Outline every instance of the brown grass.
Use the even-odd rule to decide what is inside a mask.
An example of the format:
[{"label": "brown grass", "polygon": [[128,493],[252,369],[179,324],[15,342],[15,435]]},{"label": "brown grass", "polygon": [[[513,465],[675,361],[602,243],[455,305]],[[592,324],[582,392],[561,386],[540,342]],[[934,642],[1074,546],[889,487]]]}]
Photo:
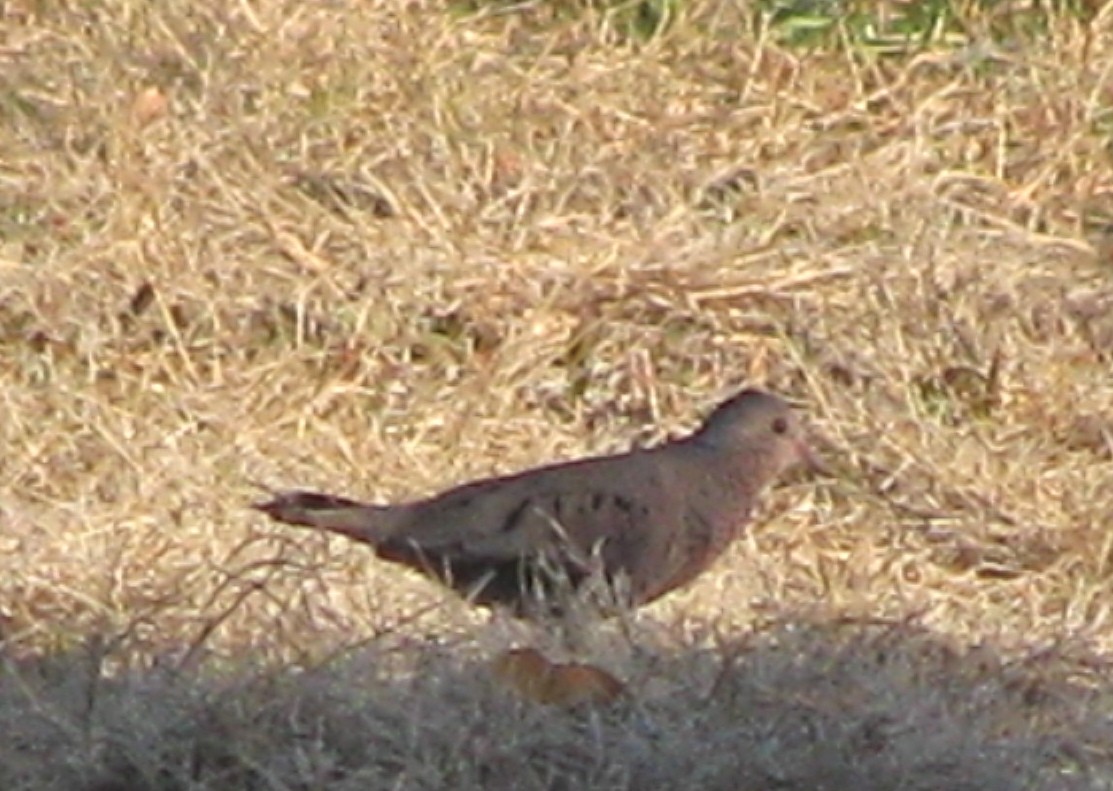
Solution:
[{"label": "brown grass", "polygon": [[[1052,17],[1044,34],[1011,40],[990,37],[996,20],[968,6],[964,39],[881,59],[850,43],[807,50],[779,46],[743,5],[693,0],[661,40],[624,42],[598,11],[558,15],[534,5],[465,18],[423,2],[20,2],[0,4],[0,651],[0,787],[5,789],[366,788],[1056,789],[1113,787],[1113,241],[1113,5]],[[622,676],[629,692],[614,710],[561,712],[512,700],[490,680],[489,658],[512,644],[551,638],[478,613],[346,543],[279,529],[248,510],[258,481],[390,500],[423,494],[469,478],[662,438],[744,383],[798,397],[823,435],[835,478],[793,482],[773,493],[749,536],[692,588],[592,635],[583,654]]]}]

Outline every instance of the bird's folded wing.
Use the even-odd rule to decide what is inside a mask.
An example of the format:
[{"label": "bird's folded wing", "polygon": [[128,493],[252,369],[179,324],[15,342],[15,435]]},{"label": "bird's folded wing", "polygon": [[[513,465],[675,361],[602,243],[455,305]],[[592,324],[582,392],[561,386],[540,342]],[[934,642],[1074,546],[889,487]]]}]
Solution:
[{"label": "bird's folded wing", "polygon": [[603,542],[649,527],[652,516],[651,496],[595,473],[607,471],[590,467],[550,470],[538,475],[497,480],[455,490],[434,499],[404,506],[409,512],[389,538],[389,544],[404,544],[431,553],[495,560],[516,558],[560,548],[588,554]]}]

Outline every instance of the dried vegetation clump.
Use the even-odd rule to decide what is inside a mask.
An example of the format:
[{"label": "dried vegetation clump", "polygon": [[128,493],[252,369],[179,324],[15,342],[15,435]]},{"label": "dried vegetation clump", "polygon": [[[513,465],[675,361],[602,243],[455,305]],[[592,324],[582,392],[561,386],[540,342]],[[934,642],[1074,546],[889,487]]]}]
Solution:
[{"label": "dried vegetation clump", "polygon": [[[847,18],[814,43],[764,6],[697,1],[673,7],[659,36],[639,39],[610,9],[552,4],[470,10],[431,3],[21,3],[0,5],[0,788],[28,788],[523,788],[1107,788],[1113,785],[1113,622],[1113,5],[950,3],[946,23],[894,41],[892,9]],[[770,495],[758,523],[721,564],[689,589],[587,636],[575,658],[614,671],[625,690],[610,706],[556,708],[516,699],[499,685],[489,658],[538,635],[477,613],[346,543],[273,527],[247,509],[259,482],[399,500],[485,474],[655,440],[693,424],[716,399],[748,383],[775,389],[803,402],[837,475],[793,482]]]}]

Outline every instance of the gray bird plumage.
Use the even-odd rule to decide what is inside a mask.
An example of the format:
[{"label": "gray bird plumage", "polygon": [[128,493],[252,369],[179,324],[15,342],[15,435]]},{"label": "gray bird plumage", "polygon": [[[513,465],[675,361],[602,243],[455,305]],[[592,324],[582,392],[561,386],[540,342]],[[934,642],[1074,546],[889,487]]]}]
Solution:
[{"label": "gray bird plumage", "polygon": [[553,589],[576,590],[592,573],[601,572],[607,580],[624,579],[627,603],[637,607],[693,580],[721,554],[746,524],[760,491],[797,463],[815,464],[798,417],[781,397],[749,389],[719,405],[692,435],[647,449],[562,463],[466,484],[429,498],[395,505],[371,505],[331,495],[299,491],[277,493],[272,500],[253,506],[278,521],[338,533],[372,546],[379,557],[417,569],[477,603],[509,605],[520,615],[534,615],[536,602],[559,601]]}]

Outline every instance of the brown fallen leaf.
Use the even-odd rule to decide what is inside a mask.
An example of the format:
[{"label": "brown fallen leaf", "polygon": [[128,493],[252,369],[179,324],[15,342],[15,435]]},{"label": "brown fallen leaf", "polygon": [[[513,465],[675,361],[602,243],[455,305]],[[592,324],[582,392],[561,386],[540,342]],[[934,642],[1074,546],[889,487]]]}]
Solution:
[{"label": "brown fallen leaf", "polygon": [[554,665],[549,686],[549,698],[546,702],[565,707],[573,707],[586,704],[593,705],[612,703],[624,693],[625,687],[616,677],[604,670],[593,665],[582,663],[568,663]]},{"label": "brown fallen leaf", "polygon": [[584,663],[552,663],[536,650],[531,648],[509,650],[498,656],[492,664],[495,676],[512,687],[520,696],[538,703],[569,708],[584,705],[597,705],[611,703],[625,692],[623,683],[609,673],[593,665]]},{"label": "brown fallen leaf", "polygon": [[552,664],[537,650],[530,648],[521,648],[506,651],[497,656],[491,665],[496,678],[512,687],[522,697],[537,701],[543,698],[552,673]]},{"label": "brown fallen leaf", "polygon": [[131,111],[132,115],[139,127],[144,127],[166,114],[169,108],[169,101],[166,95],[156,86],[149,86],[137,94],[132,103]]}]

